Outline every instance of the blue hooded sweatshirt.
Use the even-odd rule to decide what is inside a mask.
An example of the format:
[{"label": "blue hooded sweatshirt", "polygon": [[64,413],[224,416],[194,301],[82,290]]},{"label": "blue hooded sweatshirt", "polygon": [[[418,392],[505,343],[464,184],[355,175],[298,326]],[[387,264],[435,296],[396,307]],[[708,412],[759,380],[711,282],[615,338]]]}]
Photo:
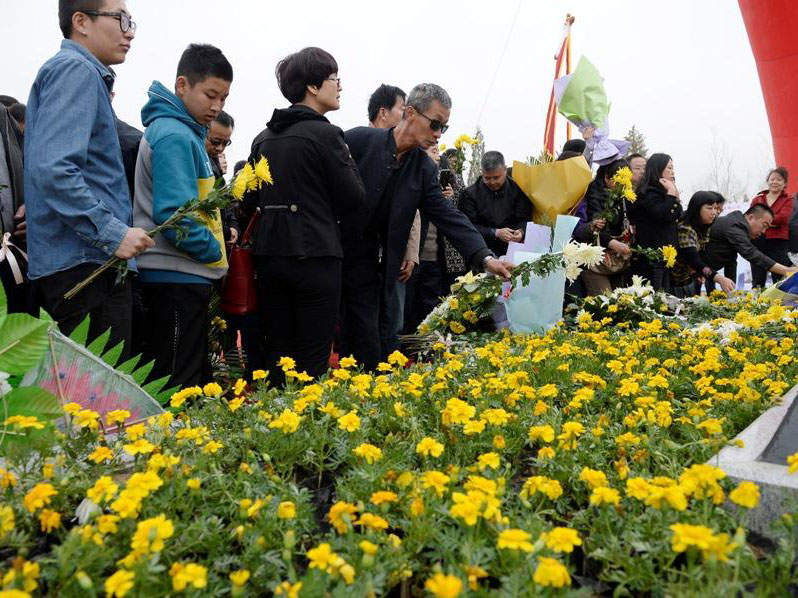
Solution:
[{"label": "blue hooded sweatshirt", "polygon": [[[142,110],[142,121],[146,128],[140,147],[136,167],[133,217],[134,225],[149,230],[163,223],[185,202],[197,197],[204,198],[213,187],[215,180],[204,143],[207,129],[192,117],[181,100],[159,82],[153,82],[148,92],[149,100]],[[187,218],[180,222],[186,234],[180,234],[173,228],[154,237],[156,245],[137,258],[142,282],[197,283],[208,283],[223,276],[227,270],[221,219],[218,209],[215,218],[202,223]]]}]

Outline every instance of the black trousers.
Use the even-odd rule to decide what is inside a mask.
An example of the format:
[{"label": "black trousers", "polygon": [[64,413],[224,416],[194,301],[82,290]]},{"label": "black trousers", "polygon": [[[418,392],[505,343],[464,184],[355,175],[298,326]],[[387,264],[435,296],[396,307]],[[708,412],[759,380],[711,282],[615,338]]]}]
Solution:
[{"label": "black trousers", "polygon": [[332,257],[297,258],[293,257],[257,256],[256,261],[258,292],[258,301],[265,338],[265,358],[270,380],[274,386],[284,384],[283,370],[276,364],[282,356],[286,356],[295,359],[297,371],[303,371],[316,378],[327,371],[335,327],[339,311],[342,269],[340,259]]},{"label": "black trousers", "polygon": [[206,381],[205,377],[208,346],[208,332],[209,324],[208,313],[212,284],[160,283],[141,283],[141,293],[145,315],[146,327],[142,334],[142,351],[146,361],[154,359],[155,363],[149,377],[149,381],[170,375],[168,386],[182,387],[199,385]]},{"label": "black trousers", "polygon": [[[785,267],[791,266],[791,262],[788,255],[789,249],[789,241],[786,239],[771,239],[761,236],[752,243],[766,255]],[[767,276],[770,270],[751,264],[752,280],[752,286],[755,288],[761,288],[765,287]],[[774,273],[770,273],[774,284],[778,282],[782,277]]]},{"label": "black trousers", "polygon": [[381,341],[379,324],[382,284],[376,252],[373,255],[365,252],[363,256],[347,257],[343,263],[341,310],[341,333],[340,356],[345,357],[351,355],[367,370],[375,369],[381,358]]},{"label": "black trousers", "polygon": [[443,277],[444,273],[439,262],[434,260],[422,260],[408,283],[409,291],[406,297],[405,333],[414,334],[418,326],[440,302],[441,296],[446,294],[449,289],[444,290]]},{"label": "black trousers", "polygon": [[129,356],[132,332],[132,297],[130,276],[119,281],[116,269],[107,270],[75,296],[68,300],[62,296],[73,287],[86,278],[100,266],[90,263],[81,265],[37,279],[33,281],[36,300],[51,316],[58,324],[60,331],[67,336],[89,315],[90,321],[87,345],[110,328],[111,332],[106,348],[112,348],[120,342],[125,342],[121,358],[123,360]]}]

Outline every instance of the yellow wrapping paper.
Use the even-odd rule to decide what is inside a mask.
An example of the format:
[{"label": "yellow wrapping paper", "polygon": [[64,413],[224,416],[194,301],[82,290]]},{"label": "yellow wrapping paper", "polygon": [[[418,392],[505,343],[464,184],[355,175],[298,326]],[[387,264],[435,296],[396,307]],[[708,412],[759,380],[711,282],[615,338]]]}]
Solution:
[{"label": "yellow wrapping paper", "polygon": [[514,161],[512,177],[533,204],[533,220],[538,224],[553,223],[558,215],[569,215],[583,196],[592,178],[591,169],[582,155],[573,158],[533,166],[520,162]]},{"label": "yellow wrapping paper", "polygon": [[[228,266],[221,214],[220,210],[216,209],[213,218],[202,218],[212,234],[220,244],[222,257],[219,261],[206,265],[210,268],[217,269],[221,268],[226,269]],[[199,197],[204,199],[213,188],[215,178],[210,177],[205,179],[198,179],[198,189]]]}]

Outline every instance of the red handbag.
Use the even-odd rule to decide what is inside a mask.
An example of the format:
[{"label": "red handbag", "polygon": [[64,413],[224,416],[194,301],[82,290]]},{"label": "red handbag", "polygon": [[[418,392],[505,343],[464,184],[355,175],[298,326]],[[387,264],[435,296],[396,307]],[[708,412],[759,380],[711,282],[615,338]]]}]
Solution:
[{"label": "red handbag", "polygon": [[238,244],[233,245],[228,258],[228,272],[222,285],[221,296],[221,307],[224,312],[235,315],[246,315],[254,312],[257,308],[257,300],[252,249],[248,244],[251,235],[260,215],[260,208],[258,208],[252,217],[245,231]]}]

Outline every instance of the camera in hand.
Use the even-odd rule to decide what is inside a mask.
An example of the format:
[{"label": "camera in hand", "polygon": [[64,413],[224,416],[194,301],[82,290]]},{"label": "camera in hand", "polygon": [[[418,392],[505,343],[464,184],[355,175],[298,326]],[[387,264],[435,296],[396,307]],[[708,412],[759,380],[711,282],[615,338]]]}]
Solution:
[{"label": "camera in hand", "polygon": [[447,186],[452,185],[453,177],[452,173],[450,169],[440,169],[439,180],[442,189],[445,189]]}]

